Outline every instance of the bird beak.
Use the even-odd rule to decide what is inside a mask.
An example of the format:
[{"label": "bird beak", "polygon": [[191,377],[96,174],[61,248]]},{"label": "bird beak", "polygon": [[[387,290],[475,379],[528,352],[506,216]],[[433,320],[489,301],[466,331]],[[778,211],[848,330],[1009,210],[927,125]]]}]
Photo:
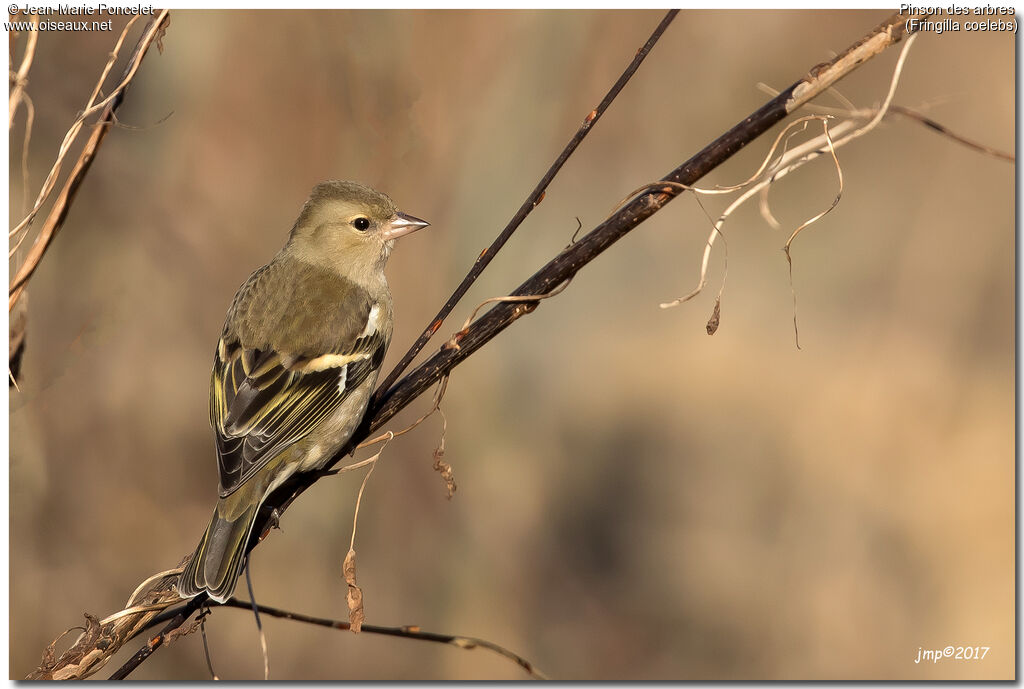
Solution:
[{"label": "bird beak", "polygon": [[398,211],[385,226],[383,232],[384,241],[390,241],[412,233],[429,225],[429,223],[413,216]]}]

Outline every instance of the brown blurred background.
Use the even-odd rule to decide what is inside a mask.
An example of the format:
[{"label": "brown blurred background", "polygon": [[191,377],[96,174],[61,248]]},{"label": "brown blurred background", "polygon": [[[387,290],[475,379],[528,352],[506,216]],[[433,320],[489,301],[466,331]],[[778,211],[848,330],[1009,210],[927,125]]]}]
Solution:
[{"label": "brown blurred background", "polygon": [[[477,636],[505,645],[559,679],[1008,679],[1014,677],[1014,333],[1015,169],[900,118],[839,151],[846,187],[840,206],[797,240],[793,251],[802,351],[794,346],[791,297],[782,247],[788,232],[832,203],[836,171],[825,161],[791,176],[770,192],[783,231],[774,231],[748,205],[727,224],[729,275],[718,334],[705,335],[724,255],[716,248],[708,292],[668,312],[657,306],[693,287],[709,223],[690,195],[673,203],[585,269],[570,287],[456,369],[446,396],[447,448],[459,489],[450,503],[430,462],[441,431],[438,418],[390,444],[365,493],[356,544],[368,622]],[[212,511],[217,479],[207,412],[209,370],[223,315],[238,284],[276,252],[314,182],[350,178],[378,187],[433,227],[400,244],[388,267],[398,321],[386,368],[394,364],[660,21],[662,11],[174,11],[162,52],[148,55],[61,233],[32,281],[22,392],[11,394],[11,675],[20,678],[36,666],[47,643],[87,612],[101,616],[117,610],[143,577],[174,565],[194,547]],[[683,12],[525,224],[444,327],[434,347],[483,299],[508,292],[569,242],[578,218],[590,229],[631,189],[661,176],[767,100],[757,82],[782,89],[874,28],[886,12]],[[923,34],[910,54],[895,102],[922,110],[959,133],[1009,152],[1015,148],[1013,36],[959,33]],[[265,619],[272,679],[520,679],[520,669],[491,654]],[[338,572],[348,544],[357,476],[323,480],[298,501],[253,558],[254,583],[261,602],[312,614],[345,618],[345,586]],[[28,89],[37,109],[29,162],[34,195],[124,22],[111,33],[41,34]],[[261,678],[264,664],[251,614],[216,609],[207,626],[216,670],[222,679]],[[161,650],[132,676],[147,679],[208,679],[198,633]],[[839,84],[841,93],[863,108],[883,99],[899,49],[892,49]],[[769,135],[704,181],[705,185],[746,180],[767,150]],[[985,660],[914,664],[919,648],[990,645]],[[21,217],[20,124],[11,131],[10,220]],[[425,398],[391,424],[399,429],[429,406]],[[705,201],[714,216],[727,201]]]}]

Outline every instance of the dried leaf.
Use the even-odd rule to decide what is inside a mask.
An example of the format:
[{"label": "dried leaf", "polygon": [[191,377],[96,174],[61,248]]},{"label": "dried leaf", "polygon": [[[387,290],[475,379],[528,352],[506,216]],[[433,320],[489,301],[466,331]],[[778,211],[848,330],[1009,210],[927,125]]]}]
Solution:
[{"label": "dried leaf", "polygon": [[706,328],[707,334],[710,336],[715,334],[720,324],[720,296],[716,298],[712,316],[707,323]]},{"label": "dried leaf", "polygon": [[166,34],[167,29],[170,24],[170,14],[168,14],[157,30],[155,42],[159,53],[162,55],[164,51],[163,40]]},{"label": "dried leaf", "polygon": [[450,500],[453,496],[457,488],[454,478],[451,465],[443,460],[445,453],[443,438],[441,444],[435,449],[433,454],[434,460],[433,465],[433,469],[439,473],[445,482],[447,490],[447,498]]},{"label": "dried leaf", "polygon": [[348,592],[346,597],[349,613],[350,630],[354,633],[360,633],[362,624],[365,620],[362,591],[356,584],[355,550],[350,548],[343,563],[343,575],[348,586]]},{"label": "dried leaf", "polygon": [[440,407],[440,402],[443,396],[447,383],[447,376],[439,388],[435,401],[434,410],[438,412],[442,419],[442,427],[441,436],[438,444],[433,453],[433,469],[439,473],[445,482],[447,490],[447,497],[450,501],[457,488],[455,483],[451,465],[444,461],[445,451],[445,445],[447,429],[447,417]]},{"label": "dried leaf", "polygon": [[200,615],[188,624],[168,632],[164,636],[164,643],[168,645],[172,643],[181,637],[191,634],[200,628],[204,621],[204,616]]}]

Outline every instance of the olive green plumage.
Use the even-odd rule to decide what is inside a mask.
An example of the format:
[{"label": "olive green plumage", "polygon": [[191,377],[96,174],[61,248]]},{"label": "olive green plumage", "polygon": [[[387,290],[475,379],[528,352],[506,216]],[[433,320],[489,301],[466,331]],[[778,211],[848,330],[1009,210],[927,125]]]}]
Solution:
[{"label": "olive green plumage", "polygon": [[399,212],[388,196],[353,182],[330,181],[316,185],[291,231],[287,244],[271,262],[254,272],[239,289],[229,309],[216,351],[211,381],[210,418],[215,434],[219,474],[219,498],[211,523],[179,579],[178,591],[185,599],[204,592],[222,603],[234,590],[257,513],[267,495],[294,473],[318,469],[348,441],[364,414],[393,330],[391,298],[383,270],[395,239],[426,226],[426,222]]}]

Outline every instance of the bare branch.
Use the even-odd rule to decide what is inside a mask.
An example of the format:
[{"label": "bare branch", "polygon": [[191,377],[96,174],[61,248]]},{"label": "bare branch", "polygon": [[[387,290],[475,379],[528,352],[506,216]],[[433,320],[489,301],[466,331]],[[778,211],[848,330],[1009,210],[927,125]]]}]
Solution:
[{"label": "bare branch", "polygon": [[[861,64],[907,36],[906,16],[897,14],[891,16],[859,42],[827,64],[815,67],[808,76],[795,83],[667,175],[661,180],[670,183],[639,196],[558,255],[512,292],[512,296],[545,294],[570,278],[619,239],[666,205],[681,192],[678,185],[690,186],[803,104],[820,93]],[[513,322],[536,308],[538,301],[525,304],[499,303],[465,329],[459,349],[443,348],[396,384],[382,393],[370,409],[357,437],[362,438],[366,430],[375,431],[430,386]],[[300,477],[293,495],[282,504],[287,504],[313,481]],[[348,451],[348,447],[335,457],[331,465],[342,459]]]},{"label": "bare branch", "polygon": [[469,272],[431,322],[395,367],[384,379],[375,394],[374,400],[378,401],[381,392],[391,387],[441,326],[447,317],[490,262],[534,208],[542,202],[547,188],[568,159],[608,108],[643,62],[677,14],[679,10],[670,10],[655,29],[645,44],[637,52],[632,61],[595,109],[586,116],[577,131],[510,221],[488,248],[482,251]]},{"label": "bare branch", "polygon": [[168,639],[167,635],[185,623],[204,601],[199,598],[183,602],[173,587],[179,570],[171,570],[160,580],[153,583],[146,591],[133,593],[125,609],[100,620],[86,614],[87,627],[70,648],[56,658],[55,647],[61,637],[57,638],[45,651],[40,666],[26,679],[56,680],[85,678],[102,668],[125,643],[162,619],[161,613],[174,606],[181,606],[160,634],[149,639],[146,645],[122,669],[126,675]]},{"label": "bare branch", "polygon": [[[26,47],[22,58],[22,62],[17,72],[12,74],[10,78],[12,87],[9,96],[9,130],[13,125],[14,117],[28,81],[28,74],[33,61],[39,32],[35,29],[28,31]],[[30,17],[31,22],[34,26],[38,24],[38,13],[33,13]]]},{"label": "bare branch", "polygon": [[1015,162],[1015,154],[1004,152],[974,141],[951,130],[947,127],[920,113],[904,106],[894,105],[889,108],[892,113],[898,113],[910,119],[914,120],[959,143],[981,153],[1010,162]]},{"label": "bare branch", "polygon": [[33,221],[37,213],[52,191],[62,168],[63,162],[74,142],[84,125],[87,114],[93,114],[95,99],[101,90],[127,36],[139,16],[135,16],[126,24],[108,57],[108,60],[84,108],[69,128],[59,148],[57,156],[30,212],[9,232],[9,236],[13,236],[27,229]]},{"label": "bare branch", "polygon": [[[536,679],[549,679],[530,662],[519,655],[493,642],[477,638],[426,632],[415,626],[391,627],[363,624],[361,629],[362,633],[385,635],[451,645],[468,651],[479,647],[496,653],[514,662]],[[349,622],[306,615],[264,605],[256,605],[260,612],[270,616],[341,630],[350,630],[351,626]],[[251,610],[254,605],[250,602],[231,599],[222,605],[226,607]]]},{"label": "bare branch", "polygon": [[[124,679],[156,650],[161,646],[175,638],[174,631],[187,621],[191,616],[205,601],[198,597],[188,601],[182,608],[165,626],[158,635],[150,638],[147,643],[120,668],[108,678],[114,680]],[[86,677],[100,669],[107,662],[114,651],[110,651],[88,666],[80,666],[75,673],[64,676],[56,675],[48,677],[44,676],[30,676],[29,679],[78,679]],[[97,649],[105,651],[109,649],[101,645],[97,645]],[[119,649],[127,639],[123,639],[115,648]]]},{"label": "bare branch", "polygon": [[[50,244],[62,226],[79,187],[94,160],[97,151],[114,119],[114,113],[121,103],[128,85],[134,77],[143,58],[152,44],[159,41],[169,21],[169,10],[162,10],[149,22],[130,59],[120,83],[109,96],[99,103],[93,105],[80,115],[72,129],[76,135],[85,118],[95,112],[102,106],[103,111],[43,225],[25,260],[19,268],[9,287],[9,311],[13,308]],[[38,209],[44,197],[42,193],[34,209],[16,229],[15,233],[27,225]],[[61,151],[65,153],[69,144],[67,137]],[[102,80],[94,91],[93,100],[98,92]],[[55,166],[59,169],[60,158]],[[110,67],[109,62],[103,77]],[[54,178],[47,183],[53,184]]]}]

